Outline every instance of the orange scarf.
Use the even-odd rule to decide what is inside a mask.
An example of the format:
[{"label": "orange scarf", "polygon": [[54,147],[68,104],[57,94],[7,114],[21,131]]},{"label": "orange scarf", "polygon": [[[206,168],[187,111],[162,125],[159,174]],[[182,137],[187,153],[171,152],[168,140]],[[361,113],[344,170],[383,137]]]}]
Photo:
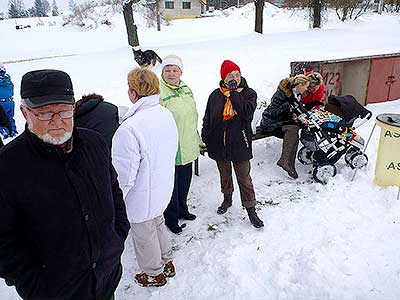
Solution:
[{"label": "orange scarf", "polygon": [[223,111],[223,120],[226,121],[227,121],[234,117],[237,113],[233,107],[229,97],[230,97],[230,90],[224,87],[220,87],[220,89],[221,93],[225,95],[227,97],[226,100]]}]

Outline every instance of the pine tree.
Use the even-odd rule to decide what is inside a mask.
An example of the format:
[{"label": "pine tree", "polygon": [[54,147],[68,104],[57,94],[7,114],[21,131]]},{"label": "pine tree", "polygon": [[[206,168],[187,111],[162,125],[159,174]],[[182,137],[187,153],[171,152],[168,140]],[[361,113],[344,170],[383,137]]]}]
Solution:
[{"label": "pine tree", "polygon": [[52,16],[58,16],[59,14],[57,4],[55,0],[53,0],[52,5]]},{"label": "pine tree", "polygon": [[46,0],[42,0],[44,10],[45,14],[45,16],[49,16],[49,14],[51,10],[51,8],[50,3]]},{"label": "pine tree", "polygon": [[26,12],[25,7],[23,1],[24,0],[9,0],[9,10],[8,12],[9,18],[20,18],[27,17],[28,15],[27,10]]},{"label": "pine tree", "polygon": [[35,14],[36,17],[42,17],[46,16],[46,14],[43,2],[42,0],[35,0],[34,4]]},{"label": "pine tree", "polygon": [[8,14],[9,18],[19,18],[19,13],[16,6],[16,0],[10,0],[9,3],[9,7]]}]

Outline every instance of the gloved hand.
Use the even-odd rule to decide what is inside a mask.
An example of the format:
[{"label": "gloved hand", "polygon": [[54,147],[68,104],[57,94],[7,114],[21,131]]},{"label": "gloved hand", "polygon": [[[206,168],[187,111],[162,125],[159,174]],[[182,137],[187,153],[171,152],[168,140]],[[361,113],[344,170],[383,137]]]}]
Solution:
[{"label": "gloved hand", "polygon": [[5,139],[9,137],[9,131],[8,129],[4,127],[0,127],[0,134],[2,135],[3,139]]},{"label": "gloved hand", "polygon": [[236,80],[232,80],[227,83],[225,81],[224,85],[226,88],[232,91],[232,90],[236,90],[238,86],[238,84]]}]

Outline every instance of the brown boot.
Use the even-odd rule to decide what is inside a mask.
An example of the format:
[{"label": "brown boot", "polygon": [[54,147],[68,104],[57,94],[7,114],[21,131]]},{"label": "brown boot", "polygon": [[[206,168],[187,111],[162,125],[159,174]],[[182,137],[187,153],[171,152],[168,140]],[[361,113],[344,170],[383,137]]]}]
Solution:
[{"label": "brown boot", "polygon": [[277,163],[277,165],[284,169],[288,174],[291,177],[295,179],[298,178],[298,175],[295,168],[295,162],[298,144],[299,142],[298,132],[299,128],[295,125],[286,125],[281,128],[284,133],[282,148],[282,153],[280,158]]},{"label": "brown boot", "polygon": [[250,221],[255,228],[260,228],[264,226],[264,224],[261,219],[260,220],[256,212],[255,207],[250,207],[252,208],[246,208]]},{"label": "brown boot", "polygon": [[224,194],[224,199],[220,206],[219,206],[217,210],[217,214],[225,214],[227,212],[228,208],[232,206],[232,194]]},{"label": "brown boot", "polygon": [[148,287],[153,286],[157,287],[165,285],[167,282],[166,277],[163,272],[158,275],[154,276],[149,275],[144,272],[143,272],[135,275],[135,282],[140,285],[144,287]]},{"label": "brown boot", "polygon": [[165,265],[164,267],[164,271],[163,272],[166,277],[170,278],[175,276],[176,274],[175,268],[172,261],[168,261]]}]

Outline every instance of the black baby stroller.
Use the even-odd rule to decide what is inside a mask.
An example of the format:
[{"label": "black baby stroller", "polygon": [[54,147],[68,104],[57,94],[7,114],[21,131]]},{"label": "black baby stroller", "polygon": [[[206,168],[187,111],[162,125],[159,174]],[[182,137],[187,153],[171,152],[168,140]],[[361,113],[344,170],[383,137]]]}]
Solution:
[{"label": "black baby stroller", "polygon": [[330,96],[324,109],[314,109],[308,112],[299,101],[295,103],[296,109],[300,114],[298,118],[302,125],[300,140],[304,146],[298,151],[298,159],[302,164],[309,165],[313,164],[313,178],[318,182],[327,183],[330,177],[335,176],[337,172],[335,164],[344,154],[346,163],[352,168],[361,168],[368,164],[368,157],[363,153],[364,143],[364,139],[353,130],[359,127],[372,117],[372,113],[359,104],[353,96],[347,96]]}]

